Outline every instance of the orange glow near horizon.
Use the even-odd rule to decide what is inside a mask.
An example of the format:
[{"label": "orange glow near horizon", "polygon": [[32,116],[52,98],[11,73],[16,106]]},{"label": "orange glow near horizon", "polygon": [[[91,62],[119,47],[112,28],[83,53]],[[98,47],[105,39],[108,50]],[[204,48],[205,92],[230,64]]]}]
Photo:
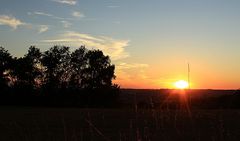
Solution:
[{"label": "orange glow near horizon", "polygon": [[[150,80],[145,80],[137,78],[136,81],[130,80],[123,80],[125,79],[119,80],[119,79],[112,81],[115,83],[120,85],[122,89],[123,88],[127,88],[142,89],[159,89],[163,88],[170,89],[180,89],[175,86],[176,79],[171,79],[161,80],[156,79]],[[239,88],[238,81],[231,82],[229,81],[217,81],[214,79],[209,78],[209,81],[207,82],[204,80],[200,78],[196,80],[195,79],[194,84],[192,80],[190,84],[191,85],[191,89],[231,89],[237,89]],[[180,80],[182,79],[177,79]]]},{"label": "orange glow near horizon", "polygon": [[[185,68],[181,69],[175,69],[182,67],[179,65],[172,65],[173,63],[170,65],[159,65],[162,66],[167,69],[160,70],[162,69],[151,70],[150,68],[144,68],[144,71],[141,71],[141,67],[139,70],[127,69],[119,71],[117,70],[116,74],[117,78],[113,82],[120,85],[122,89],[123,88],[146,89],[179,89],[179,87],[176,87],[175,82],[179,81],[180,80],[187,80],[187,73]],[[200,67],[204,65],[200,63],[196,64],[198,65],[193,65],[191,74],[190,75],[190,83],[191,89],[236,89],[240,88],[240,76],[230,76],[220,70],[214,70],[213,66],[205,65],[205,67]],[[206,69],[206,68],[210,68],[211,69]]]}]

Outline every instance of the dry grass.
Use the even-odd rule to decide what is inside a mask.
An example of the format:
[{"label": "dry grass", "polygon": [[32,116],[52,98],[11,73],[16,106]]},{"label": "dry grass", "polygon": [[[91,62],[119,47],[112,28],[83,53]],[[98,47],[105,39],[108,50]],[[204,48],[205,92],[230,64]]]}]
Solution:
[{"label": "dry grass", "polygon": [[199,110],[191,111],[191,117],[186,110],[139,109],[133,108],[135,109],[89,109],[67,108],[32,108],[0,107],[0,140],[3,141],[93,141],[97,140],[102,141],[110,140],[119,141],[144,141],[161,140],[165,141],[178,140],[203,140],[216,141],[233,140],[240,141],[240,111],[236,110]]}]

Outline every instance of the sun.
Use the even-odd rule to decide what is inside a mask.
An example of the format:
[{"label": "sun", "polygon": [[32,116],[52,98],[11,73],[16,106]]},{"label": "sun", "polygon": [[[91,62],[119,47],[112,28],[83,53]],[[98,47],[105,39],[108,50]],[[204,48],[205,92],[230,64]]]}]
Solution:
[{"label": "sun", "polygon": [[187,81],[183,80],[178,80],[180,81],[176,81],[174,84],[175,87],[179,89],[185,89],[189,87],[189,85]]}]

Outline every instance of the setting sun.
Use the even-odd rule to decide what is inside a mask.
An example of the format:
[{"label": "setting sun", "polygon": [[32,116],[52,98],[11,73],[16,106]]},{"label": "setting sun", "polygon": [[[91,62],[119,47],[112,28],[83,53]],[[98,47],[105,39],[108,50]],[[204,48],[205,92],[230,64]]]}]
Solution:
[{"label": "setting sun", "polygon": [[176,88],[181,89],[185,89],[189,87],[189,85],[187,81],[183,80],[180,80],[176,82],[175,81],[174,85]]}]

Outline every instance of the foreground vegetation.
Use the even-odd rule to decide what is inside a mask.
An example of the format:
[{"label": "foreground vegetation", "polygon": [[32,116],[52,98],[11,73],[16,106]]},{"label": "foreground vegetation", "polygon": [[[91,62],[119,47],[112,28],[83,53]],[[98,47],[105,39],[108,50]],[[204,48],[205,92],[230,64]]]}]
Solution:
[{"label": "foreground vegetation", "polygon": [[55,141],[107,141],[105,140],[134,141],[138,140],[147,141],[157,141],[161,140],[165,141],[180,140],[185,140],[198,141],[202,140],[207,141],[223,141],[227,140],[235,141],[239,141],[240,137],[240,121],[239,123],[240,114],[239,110],[194,110],[189,113],[184,110],[150,109],[93,109],[63,108],[34,108],[0,107],[0,140],[5,141]]},{"label": "foreground vegetation", "polygon": [[[64,107],[52,108],[48,107],[0,106],[0,140],[9,141],[61,141],[109,141],[113,140],[128,141],[157,141],[161,140],[166,141],[179,140],[202,141],[223,141],[228,140],[235,141],[239,141],[240,137],[240,113],[239,109],[233,109],[236,103],[239,103],[239,91],[227,90],[229,91],[211,90],[193,90],[189,91],[169,90],[122,90],[118,98],[116,107],[106,108],[105,107],[91,108]],[[234,105],[224,105],[228,103]]]}]

